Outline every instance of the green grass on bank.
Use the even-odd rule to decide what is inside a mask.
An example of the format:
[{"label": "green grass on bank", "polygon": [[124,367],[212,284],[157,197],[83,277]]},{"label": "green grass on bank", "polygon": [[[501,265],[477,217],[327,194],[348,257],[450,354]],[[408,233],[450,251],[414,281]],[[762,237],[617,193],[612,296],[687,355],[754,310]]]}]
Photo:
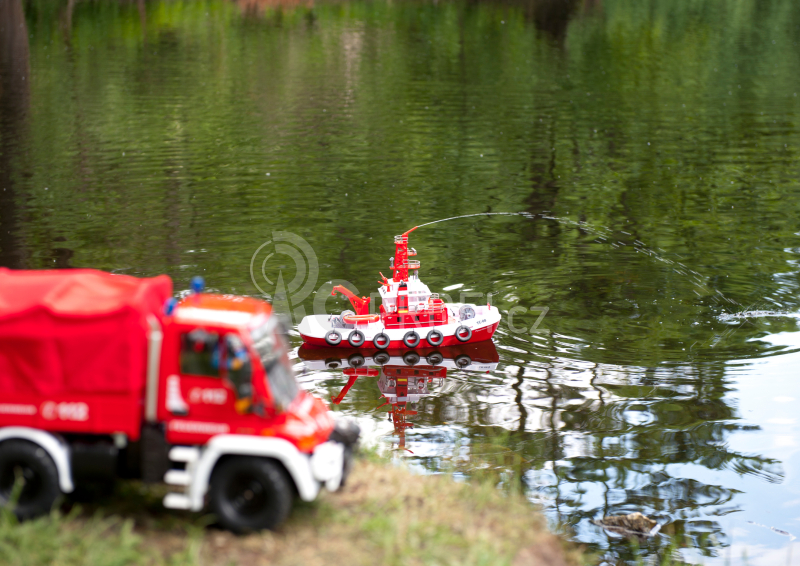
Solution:
[{"label": "green grass on bank", "polygon": [[139,547],[141,538],[133,533],[133,521],[96,517],[87,521],[79,520],[76,512],[63,517],[58,513],[40,520],[18,524],[9,512],[4,512],[0,524],[0,562],[11,565],[44,564],[77,564],[89,563],[101,566],[133,563],[140,555]]},{"label": "green grass on bank", "polygon": [[289,521],[279,531],[237,536],[209,525],[211,517],[165,510],[160,506],[161,488],[146,487],[135,482],[120,482],[114,493],[97,504],[60,511],[34,521],[20,523],[5,509],[0,515],[0,564],[11,566],[59,566],[186,565],[209,566],[249,565],[382,564],[402,566],[421,564],[568,566],[585,562],[576,549],[569,550],[558,538],[548,532],[543,518],[520,496],[503,494],[488,483],[462,484],[444,476],[418,476],[373,458],[358,461],[346,487],[336,494],[326,493],[313,504],[298,503]]},{"label": "green grass on bank", "polygon": [[169,565],[198,564],[199,549],[201,542],[198,529],[186,524],[181,548],[169,550],[162,547],[154,547],[149,544],[149,534],[147,530],[136,532],[136,520],[113,515],[107,515],[102,510],[88,516],[77,506],[68,512],[54,511],[48,516],[32,521],[18,522],[15,516],[6,509],[0,509],[0,564],[7,566],[124,566],[136,564]]}]

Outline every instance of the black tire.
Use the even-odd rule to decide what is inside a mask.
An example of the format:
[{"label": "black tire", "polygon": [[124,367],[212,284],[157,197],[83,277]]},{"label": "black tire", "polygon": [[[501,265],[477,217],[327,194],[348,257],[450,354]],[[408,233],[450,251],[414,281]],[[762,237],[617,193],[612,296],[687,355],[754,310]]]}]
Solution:
[{"label": "black tire", "polygon": [[381,350],[386,349],[389,345],[391,340],[387,334],[380,332],[373,338],[373,343],[376,348]]},{"label": "black tire", "polygon": [[348,364],[353,368],[359,368],[365,365],[365,359],[363,355],[359,354],[353,354],[348,360]]},{"label": "black tire", "polygon": [[354,457],[354,445],[350,445],[344,447],[344,455],[343,470],[341,482],[339,488],[336,490],[339,491],[344,487],[352,469]]},{"label": "black tire", "polygon": [[411,352],[407,352],[403,354],[403,360],[405,364],[409,366],[413,366],[420,362],[420,355],[416,352]]},{"label": "black tire", "polygon": [[348,338],[348,342],[352,347],[357,348],[363,345],[365,341],[365,336],[361,331],[357,330],[353,330],[350,334]]},{"label": "black tire", "polygon": [[443,355],[439,352],[431,352],[426,358],[427,363],[432,366],[438,365],[442,363],[444,359]]},{"label": "black tire", "polygon": [[342,480],[339,489],[341,489],[345,484],[353,465],[353,454],[360,436],[360,429],[353,421],[338,420],[329,440],[341,443],[344,447],[344,459]]},{"label": "black tire", "polygon": [[338,369],[341,365],[341,360],[336,358],[329,358],[325,360],[325,364],[327,368],[332,369]]},{"label": "black tire", "polygon": [[340,344],[342,340],[342,335],[338,331],[334,330],[330,330],[325,336],[325,340],[328,345],[332,346],[336,346]]},{"label": "black tire", "polygon": [[472,362],[470,357],[466,355],[459,355],[454,360],[455,365],[459,368],[464,368],[470,365]]},{"label": "black tire", "polygon": [[286,520],[292,509],[294,492],[292,483],[282,466],[272,460],[250,457],[232,457],[217,465],[213,473],[209,491],[209,502],[210,508],[224,528],[237,533],[242,533],[266,529],[274,530]]},{"label": "black tire", "polygon": [[18,474],[25,482],[13,511],[20,520],[29,519],[49,513],[61,495],[57,469],[51,457],[41,446],[25,440],[8,440],[0,444],[0,506],[5,506],[9,504]]},{"label": "black tire", "polygon": [[444,336],[442,332],[436,329],[431,329],[426,337],[426,341],[432,346],[437,346],[441,345],[444,340]]},{"label": "black tire", "polygon": [[468,342],[472,337],[472,331],[468,326],[461,325],[456,329],[455,334],[457,339],[462,342]]},{"label": "black tire", "polygon": [[377,353],[373,358],[374,362],[380,366],[384,365],[390,361],[390,357],[388,353],[383,351]]},{"label": "black tire", "polygon": [[415,348],[420,342],[420,337],[414,330],[407,332],[403,338],[403,342],[407,348]]}]

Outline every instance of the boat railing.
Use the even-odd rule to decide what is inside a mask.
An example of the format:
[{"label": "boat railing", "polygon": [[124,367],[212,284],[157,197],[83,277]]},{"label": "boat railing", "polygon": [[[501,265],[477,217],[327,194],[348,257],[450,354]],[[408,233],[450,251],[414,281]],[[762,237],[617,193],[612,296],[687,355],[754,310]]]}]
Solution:
[{"label": "boat railing", "polygon": [[438,311],[445,308],[444,303],[440,299],[439,293],[431,293],[431,294],[428,300],[428,309]]}]

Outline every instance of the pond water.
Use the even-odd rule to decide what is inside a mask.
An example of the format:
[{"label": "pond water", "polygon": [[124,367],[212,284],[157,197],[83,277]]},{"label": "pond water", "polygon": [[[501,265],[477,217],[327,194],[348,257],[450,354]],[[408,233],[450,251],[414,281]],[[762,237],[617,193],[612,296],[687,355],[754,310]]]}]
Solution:
[{"label": "pond water", "polygon": [[[357,378],[335,409],[360,419],[366,434],[421,471],[488,477],[541,505],[555,528],[597,552],[603,564],[627,564],[672,552],[689,564],[800,564],[800,549],[791,550],[800,528],[800,332],[800,167],[800,5],[790,0],[677,2],[665,0],[560,0],[432,2],[254,0],[160,1],[3,0],[0,11],[0,265],[26,268],[89,267],[142,276],[168,273],[182,290],[199,273],[217,291],[268,297],[297,316],[318,306],[337,313],[348,305],[325,290],[337,279],[365,294],[375,290],[379,271],[387,272],[394,234],[436,219],[487,212],[513,212],[525,215],[474,216],[424,226],[411,235],[422,264],[421,277],[431,290],[498,306],[504,314],[487,369],[453,367],[420,396],[398,432],[374,374]],[[635,547],[591,524],[594,518],[639,510],[664,524],[659,535]],[[350,378],[341,371],[296,359],[303,385],[323,397],[337,396]]]}]

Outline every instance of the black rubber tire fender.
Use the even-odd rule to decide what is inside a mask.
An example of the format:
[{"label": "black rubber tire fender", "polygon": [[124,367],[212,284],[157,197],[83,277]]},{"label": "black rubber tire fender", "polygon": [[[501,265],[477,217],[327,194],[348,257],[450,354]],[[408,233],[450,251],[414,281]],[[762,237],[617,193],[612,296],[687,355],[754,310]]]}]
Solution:
[{"label": "black rubber tire fender", "polygon": [[361,346],[365,343],[365,336],[361,331],[357,330],[353,330],[350,334],[348,338],[348,342],[352,347],[357,348]]},{"label": "black rubber tire fender", "polygon": [[[458,340],[462,342],[468,342],[472,337],[472,330],[468,327],[464,325],[460,325],[455,331],[455,335]],[[465,330],[467,334],[462,335]]]},{"label": "black rubber tire fender", "polygon": [[436,366],[440,364],[444,361],[444,356],[440,352],[436,351],[429,354],[426,358],[427,363],[432,366]]},{"label": "black rubber tire fender", "polygon": [[457,356],[454,360],[455,365],[459,368],[464,368],[470,365],[472,361],[470,357],[464,354]]},{"label": "black rubber tire fender", "polygon": [[403,359],[404,363],[408,366],[413,366],[419,363],[420,359],[420,355],[417,352],[411,351],[403,354]]},{"label": "black rubber tire fender", "polygon": [[363,355],[356,353],[349,357],[348,362],[349,366],[353,368],[359,368],[365,365],[365,359]]},{"label": "black rubber tire fender", "polygon": [[21,520],[31,519],[49,513],[62,494],[59,485],[58,471],[54,462],[45,449],[30,441],[18,439],[10,439],[0,443],[0,506],[7,505],[12,494],[18,473],[20,473],[25,483],[12,512]]},{"label": "black rubber tire fender", "polygon": [[384,351],[376,353],[373,359],[376,364],[380,366],[384,365],[390,361],[390,357],[388,353]]},{"label": "black rubber tire fender", "polygon": [[391,341],[388,335],[383,332],[380,332],[374,336],[373,340],[373,344],[376,348],[380,350],[385,349],[389,346]]},{"label": "black rubber tire fender", "polygon": [[325,338],[326,343],[331,346],[336,346],[340,344],[342,340],[342,336],[337,330],[331,330],[326,333]]},{"label": "black rubber tire fender", "polygon": [[287,519],[292,509],[294,494],[294,486],[283,466],[273,460],[263,458],[238,456],[225,458],[214,470],[209,489],[209,507],[223,527],[236,533],[243,533],[267,529],[274,530]]},{"label": "black rubber tire fender", "polygon": [[404,335],[403,340],[404,345],[409,348],[414,348],[419,344],[421,340],[419,336],[415,331],[411,330]]},{"label": "black rubber tire fender", "polygon": [[442,344],[444,340],[444,336],[442,332],[436,329],[431,329],[428,333],[426,337],[426,341],[432,346],[438,346]]}]

